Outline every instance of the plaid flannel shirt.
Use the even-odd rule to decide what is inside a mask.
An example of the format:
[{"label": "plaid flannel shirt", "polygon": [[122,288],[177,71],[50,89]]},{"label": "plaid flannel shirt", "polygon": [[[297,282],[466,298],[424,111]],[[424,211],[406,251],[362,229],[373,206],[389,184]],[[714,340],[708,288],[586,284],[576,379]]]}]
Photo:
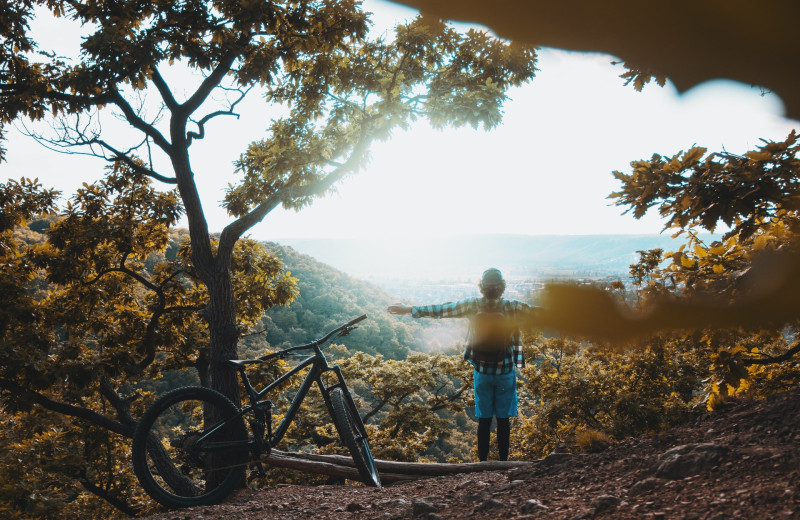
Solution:
[{"label": "plaid flannel shirt", "polygon": [[[501,299],[491,300],[482,298],[472,298],[435,305],[413,306],[411,313],[413,318],[429,317],[438,318],[453,318],[462,317],[471,318],[480,311],[499,310],[512,319],[520,319],[535,308],[519,301]],[[515,367],[524,368],[525,364],[520,332],[518,327],[512,335],[512,341],[513,347],[504,360],[499,362],[479,362],[473,359],[471,343],[468,337],[464,353],[464,359],[470,362],[477,372],[496,375],[510,373]]]}]

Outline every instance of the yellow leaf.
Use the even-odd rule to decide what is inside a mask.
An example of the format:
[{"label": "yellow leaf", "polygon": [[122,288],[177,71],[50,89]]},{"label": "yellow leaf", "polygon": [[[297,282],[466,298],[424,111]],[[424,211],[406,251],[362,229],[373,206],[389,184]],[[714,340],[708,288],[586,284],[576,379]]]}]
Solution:
[{"label": "yellow leaf", "polygon": [[758,236],[754,239],[753,248],[756,250],[763,250],[769,243],[773,237],[770,235],[763,234]]},{"label": "yellow leaf", "polygon": [[724,270],[724,266],[720,264],[715,264],[713,267],[713,269],[714,273],[719,274],[723,272]]},{"label": "yellow leaf", "polygon": [[716,255],[720,255],[724,254],[725,250],[723,246],[719,245],[721,246],[716,246],[711,248],[708,250],[710,254]]},{"label": "yellow leaf", "polygon": [[698,244],[694,246],[694,251],[698,258],[704,258],[708,255],[707,251],[700,245]]},{"label": "yellow leaf", "polygon": [[706,153],[707,149],[702,147],[696,147],[691,149],[685,154],[684,159],[684,164],[690,165],[698,160]]},{"label": "yellow leaf", "polygon": [[772,154],[765,152],[754,152],[752,151],[745,154],[748,159],[755,160],[768,160],[772,158]]},{"label": "yellow leaf", "polygon": [[697,261],[693,258],[692,258],[684,256],[681,258],[681,264],[685,267],[690,268],[695,266],[696,262]]}]

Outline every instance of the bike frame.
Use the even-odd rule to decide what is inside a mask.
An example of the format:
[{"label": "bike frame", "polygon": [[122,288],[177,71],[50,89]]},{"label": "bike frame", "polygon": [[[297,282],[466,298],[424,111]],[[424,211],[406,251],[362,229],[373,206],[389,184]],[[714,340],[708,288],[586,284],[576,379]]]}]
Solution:
[{"label": "bike frame", "polygon": [[[210,429],[203,438],[212,434],[231,420],[235,420],[252,412],[258,416],[261,411],[258,406],[269,401],[260,401],[264,395],[278,387],[299,372],[310,366],[310,370],[290,404],[289,408],[281,421],[268,440],[267,451],[281,441],[298,412],[312,385],[316,382],[331,415],[333,414],[329,393],[332,389],[340,387],[348,399],[352,399],[339,365],[329,365],[320,347],[337,334],[348,333],[356,323],[367,317],[362,316],[334,330],[323,338],[308,344],[289,348],[252,360],[231,360],[226,362],[238,371],[247,392],[250,404],[245,406],[234,416]],[[313,349],[313,354],[259,391],[254,388],[245,371],[248,365],[261,363],[277,358],[284,358],[294,352]],[[321,377],[331,371],[335,373],[337,382],[327,387]],[[360,413],[353,418],[360,433],[365,436],[366,432]],[[260,447],[259,441],[255,444]]]},{"label": "bike frame", "polygon": [[[327,360],[319,345],[313,345],[314,354],[308,357],[283,375],[259,391],[254,388],[246,376],[242,367],[240,372],[251,403],[241,410],[240,415],[244,415],[258,408],[259,401],[268,393],[278,387],[299,372],[310,366],[311,368],[297,392],[293,398],[286,413],[269,439],[270,446],[274,446],[281,441],[298,412],[302,403],[315,381],[321,392],[327,407],[331,409],[329,393],[333,388],[341,387],[345,393],[349,395],[349,391],[344,383],[344,378],[338,365],[329,366]],[[337,380],[335,384],[326,386],[321,377],[328,372],[334,372]],[[281,351],[268,357],[282,357],[286,355],[287,351]],[[287,350],[301,350],[307,346]]]}]

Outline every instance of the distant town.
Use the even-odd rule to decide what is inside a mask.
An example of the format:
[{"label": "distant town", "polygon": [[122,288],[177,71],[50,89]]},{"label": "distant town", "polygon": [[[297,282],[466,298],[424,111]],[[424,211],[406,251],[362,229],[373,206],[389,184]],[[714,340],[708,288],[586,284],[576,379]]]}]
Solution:
[{"label": "distant town", "polygon": [[[361,278],[376,285],[406,304],[420,304],[441,303],[480,295],[477,284],[477,278],[474,280],[462,278],[456,279],[431,279],[427,280],[410,278],[393,278],[373,276],[368,276]],[[544,287],[547,282],[557,280],[556,278],[506,276],[507,287],[503,297],[527,302],[536,301],[537,295]],[[569,278],[570,282],[602,284],[617,280],[626,275],[618,276]]]},{"label": "distant town", "polygon": [[507,281],[506,297],[536,303],[537,295],[548,282],[568,281],[574,283],[607,284],[617,280],[628,283],[630,266],[640,260],[639,252],[658,248],[673,252],[683,243],[683,239],[662,235],[599,235],[565,236],[476,235],[402,241],[391,239],[308,239],[280,240],[281,244],[314,258],[353,277],[374,284],[404,303],[440,303],[479,295],[477,283],[484,268],[495,267],[501,269]]}]

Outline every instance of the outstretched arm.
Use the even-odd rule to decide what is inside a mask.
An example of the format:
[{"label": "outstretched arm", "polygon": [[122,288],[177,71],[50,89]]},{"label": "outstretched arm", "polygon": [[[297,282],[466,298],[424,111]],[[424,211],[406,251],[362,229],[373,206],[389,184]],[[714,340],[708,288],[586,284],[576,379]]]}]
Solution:
[{"label": "outstretched arm", "polygon": [[387,311],[391,314],[399,315],[410,314],[413,308],[410,306],[399,304],[395,304],[387,307]]}]

